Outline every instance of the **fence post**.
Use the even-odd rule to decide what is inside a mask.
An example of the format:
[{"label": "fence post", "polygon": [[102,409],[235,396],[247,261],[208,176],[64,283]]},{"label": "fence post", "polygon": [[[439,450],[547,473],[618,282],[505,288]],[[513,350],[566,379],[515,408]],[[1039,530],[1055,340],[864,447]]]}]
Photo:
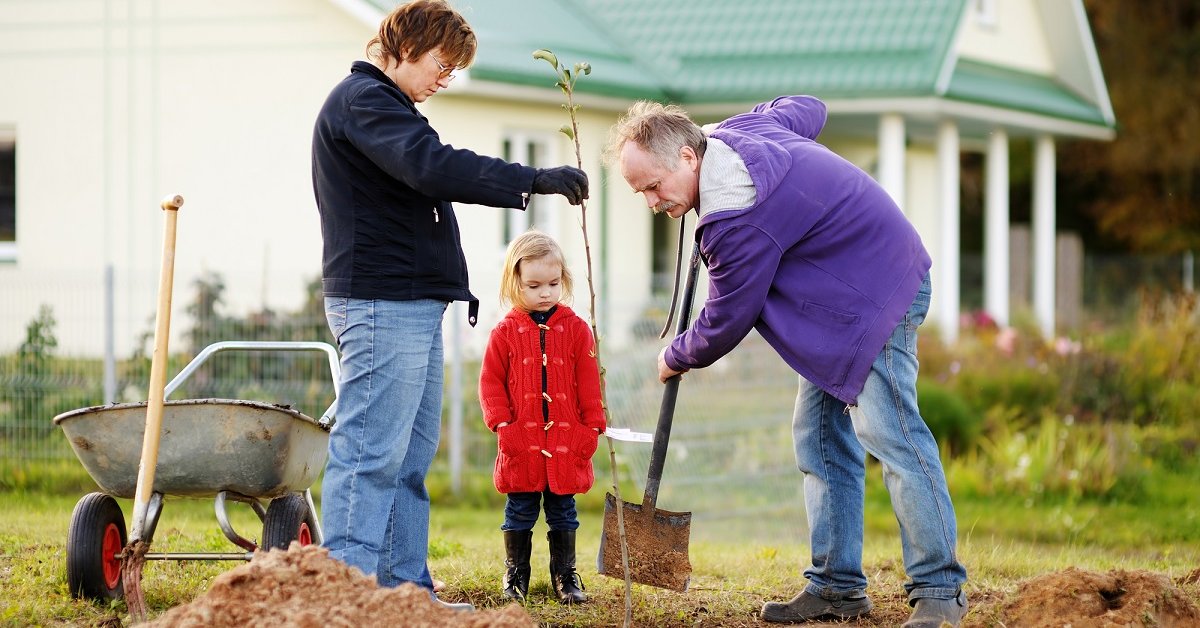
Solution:
[{"label": "fence post", "polygon": [[1182,272],[1183,286],[1185,293],[1189,294],[1193,293],[1195,289],[1194,282],[1194,254],[1192,250],[1189,250],[1184,253],[1183,258]]},{"label": "fence post", "polygon": [[114,335],[114,303],[115,299],[114,280],[114,271],[111,263],[105,266],[104,275],[104,365],[103,384],[104,404],[110,404],[116,402],[115,344]]},{"label": "fence post", "polygon": [[461,495],[463,456],[463,419],[464,421],[462,374],[463,370],[462,357],[461,308],[458,301],[452,304],[451,321],[451,374],[449,432],[449,452],[450,480],[452,494]]}]

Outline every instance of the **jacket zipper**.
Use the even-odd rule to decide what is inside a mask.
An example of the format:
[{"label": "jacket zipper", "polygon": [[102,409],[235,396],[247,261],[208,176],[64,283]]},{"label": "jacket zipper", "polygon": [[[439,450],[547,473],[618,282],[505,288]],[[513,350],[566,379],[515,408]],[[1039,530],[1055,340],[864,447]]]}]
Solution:
[{"label": "jacket zipper", "polygon": [[[539,341],[541,352],[541,377],[543,404],[543,423],[549,422],[549,406],[551,399],[548,394],[547,369],[547,365],[548,361],[546,353],[546,331],[550,328],[546,325],[539,322]],[[548,430],[549,425],[545,426]]]}]

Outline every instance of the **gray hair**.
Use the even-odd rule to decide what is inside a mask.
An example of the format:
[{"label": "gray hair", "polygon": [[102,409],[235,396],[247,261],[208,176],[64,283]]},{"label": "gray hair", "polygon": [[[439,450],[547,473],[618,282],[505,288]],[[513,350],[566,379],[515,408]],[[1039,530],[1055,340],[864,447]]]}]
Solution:
[{"label": "gray hair", "polygon": [[653,156],[658,166],[671,170],[676,168],[680,147],[689,146],[702,158],[706,147],[706,138],[699,126],[691,120],[685,110],[678,106],[640,100],[634,104],[617,122],[610,130],[604,157],[608,164],[616,163],[625,144],[631,141]]}]

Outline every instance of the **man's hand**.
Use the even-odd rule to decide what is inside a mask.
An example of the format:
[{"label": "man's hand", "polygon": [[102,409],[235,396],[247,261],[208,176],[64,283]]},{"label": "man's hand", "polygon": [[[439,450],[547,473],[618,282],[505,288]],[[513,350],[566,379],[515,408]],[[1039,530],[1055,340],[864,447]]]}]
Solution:
[{"label": "man's hand", "polygon": [[556,168],[538,169],[535,174],[532,185],[532,192],[538,194],[561,194],[573,205],[580,205],[582,200],[588,198],[588,179],[586,173],[576,168],[568,166],[561,166]]},{"label": "man's hand", "polygon": [[666,347],[664,347],[660,353],[657,360],[658,366],[658,370],[660,382],[664,383],[671,377],[682,374],[682,373],[687,371],[676,371],[668,366],[665,360]]}]

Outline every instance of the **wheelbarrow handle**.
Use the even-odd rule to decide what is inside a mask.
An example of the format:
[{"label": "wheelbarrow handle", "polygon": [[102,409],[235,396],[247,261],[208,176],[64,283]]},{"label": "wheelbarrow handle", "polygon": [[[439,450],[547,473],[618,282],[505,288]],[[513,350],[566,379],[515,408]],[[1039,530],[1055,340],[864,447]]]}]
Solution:
[{"label": "wheelbarrow handle", "polygon": [[334,400],[318,421],[324,425],[332,424],[336,415],[337,399],[340,381],[340,364],[336,349],[328,343],[316,341],[218,341],[207,346],[190,361],[165,387],[164,398],[169,397],[177,389],[205,362],[213,355],[220,352],[236,350],[245,351],[320,351],[326,354],[334,391]]},{"label": "wheelbarrow handle", "polygon": [[[664,467],[681,376],[676,374],[666,381],[653,443],[643,504],[645,508],[653,509],[656,504],[659,487]],[[682,335],[688,327],[695,294],[700,262],[700,253],[699,242],[695,241],[689,262],[687,279],[682,301],[676,336]]]}]

